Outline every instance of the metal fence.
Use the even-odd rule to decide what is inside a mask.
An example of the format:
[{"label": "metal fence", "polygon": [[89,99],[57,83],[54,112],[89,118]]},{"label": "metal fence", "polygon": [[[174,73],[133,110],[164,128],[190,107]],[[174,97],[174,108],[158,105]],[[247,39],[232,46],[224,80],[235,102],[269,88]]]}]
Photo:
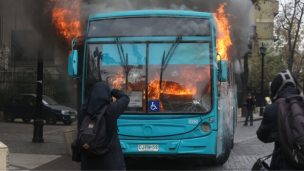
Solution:
[{"label": "metal fence", "polygon": [[[35,72],[14,72],[2,71],[4,72],[0,72],[0,110],[4,106],[11,97],[17,94],[24,93],[36,93],[36,85],[37,73]],[[43,94],[56,99],[65,99],[60,97],[64,97],[66,96],[65,92],[62,87],[63,87],[66,81],[65,76],[61,74],[51,74],[45,73],[47,74],[44,74]]]}]

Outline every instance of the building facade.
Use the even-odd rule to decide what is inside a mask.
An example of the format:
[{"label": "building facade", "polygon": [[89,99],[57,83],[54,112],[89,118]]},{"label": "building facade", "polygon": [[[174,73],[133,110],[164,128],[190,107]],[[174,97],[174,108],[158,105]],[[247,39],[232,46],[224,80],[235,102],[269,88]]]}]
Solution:
[{"label": "building facade", "polygon": [[269,47],[273,46],[273,42],[275,41],[274,32],[274,19],[275,17],[278,13],[279,8],[279,4],[278,0],[257,0],[254,5],[253,3],[253,8],[254,8],[253,12],[255,23],[254,29],[255,31],[255,35],[253,38],[253,52],[252,50],[253,56],[259,56],[259,48],[261,47],[262,43],[267,47]]},{"label": "building facade", "polygon": [[[252,93],[256,94],[257,98],[257,106],[264,106],[263,101],[263,97],[268,95],[268,88],[268,84],[265,80],[265,74],[267,70],[264,69],[264,74],[261,73],[263,69],[261,68],[266,68],[262,60],[266,61],[265,58],[267,57],[262,57],[260,50],[261,47],[263,46],[267,49],[264,56],[269,54],[274,47],[274,42],[276,41],[276,37],[274,35],[274,21],[279,9],[279,4],[278,0],[253,0],[252,12],[254,23],[253,29],[254,31],[252,38],[251,36],[249,61],[250,65],[248,63],[249,75],[249,85],[253,85],[252,89],[254,89]],[[263,79],[263,87],[262,82],[256,80]]]}]

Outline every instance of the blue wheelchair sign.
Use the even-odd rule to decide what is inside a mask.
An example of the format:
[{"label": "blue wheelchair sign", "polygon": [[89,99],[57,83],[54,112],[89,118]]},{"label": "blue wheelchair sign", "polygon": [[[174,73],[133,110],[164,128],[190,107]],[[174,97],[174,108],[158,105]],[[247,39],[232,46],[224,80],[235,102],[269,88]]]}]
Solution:
[{"label": "blue wheelchair sign", "polygon": [[159,100],[149,100],[148,103],[148,112],[159,112],[160,110],[160,104]]}]

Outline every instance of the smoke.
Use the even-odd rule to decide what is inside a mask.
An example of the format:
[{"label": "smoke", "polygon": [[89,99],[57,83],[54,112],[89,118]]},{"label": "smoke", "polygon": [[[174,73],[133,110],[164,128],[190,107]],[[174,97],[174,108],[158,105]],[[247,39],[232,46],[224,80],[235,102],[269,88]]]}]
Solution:
[{"label": "smoke", "polygon": [[[72,0],[74,1],[66,0],[27,0],[24,6],[28,16],[31,20],[33,25],[38,32],[44,35],[55,35],[46,37],[57,41],[62,45],[63,40],[59,41],[60,37],[52,24],[51,17],[52,9],[57,7],[70,9],[77,8],[75,5],[80,4],[80,12],[75,11],[75,17],[80,17],[80,19],[84,30],[88,16],[97,13],[104,13],[116,11],[138,10],[149,9],[164,9],[185,10],[189,10],[209,12],[215,12],[218,8],[220,4],[225,3],[227,4],[225,9],[228,14],[229,20],[231,24],[231,34],[233,42],[233,46],[230,52],[233,59],[240,58],[248,51],[248,45],[250,37],[253,32],[253,21],[251,13],[250,13],[252,5],[251,0],[186,0],[188,1],[182,0],[167,1],[161,0],[98,0]],[[65,46],[64,50],[69,47],[65,41]],[[77,16],[79,12],[81,16]]]},{"label": "smoke", "polygon": [[186,10],[190,10],[206,12],[210,12],[214,13],[221,3],[226,3],[226,7],[225,9],[228,15],[231,26],[231,33],[233,44],[230,52],[233,59],[242,58],[244,54],[248,51],[248,46],[249,40],[253,32],[253,21],[251,13],[248,11],[251,11],[252,4],[251,0],[206,0],[202,1],[196,0],[186,0],[188,1],[180,0],[171,1],[157,0],[123,0],[125,1],[117,0],[104,0],[100,3],[96,0],[83,0],[81,6],[82,10],[81,10],[83,21],[90,15],[98,13],[106,13],[116,11],[138,10],[151,9],[163,9]]},{"label": "smoke", "polygon": [[[7,11],[6,17],[8,17],[15,23],[12,32],[12,44],[11,48],[13,53],[11,55],[13,55],[26,61],[30,61],[31,68],[33,72],[36,72],[36,64],[37,56],[41,55],[44,60],[44,91],[45,94],[50,96],[61,103],[71,106],[76,106],[76,101],[75,103],[76,95],[74,85],[66,76],[66,65],[68,52],[70,48],[62,37],[58,36],[57,31],[52,23],[52,15],[51,11],[54,7],[55,3],[51,3],[51,0],[17,0],[13,1],[3,1],[7,7],[8,5],[11,11]],[[11,58],[16,59],[16,57]]]},{"label": "smoke", "polygon": [[[55,35],[53,36],[47,36],[47,39],[51,39],[56,41],[60,40],[54,27],[51,20],[51,13],[53,8],[58,7],[62,8],[73,9],[78,2],[80,5],[80,16],[77,16],[77,11],[75,11],[75,17],[79,17],[84,29],[88,16],[97,13],[104,13],[116,11],[151,9],[163,9],[186,10],[190,10],[208,12],[215,12],[219,5],[223,3],[227,4],[225,9],[228,14],[229,20],[231,24],[231,33],[233,44],[230,52],[233,59],[240,58],[248,51],[248,46],[249,40],[253,32],[253,23],[252,14],[250,13],[252,5],[251,0],[203,0],[205,1],[197,0],[176,0],[172,1],[156,0],[104,0],[73,0],[72,2],[69,0],[28,0],[23,4],[28,16],[31,20],[33,25],[37,31],[43,35]],[[69,48],[66,43],[64,50]],[[62,40],[58,42],[62,44]]]},{"label": "smoke", "polygon": [[48,2],[44,1],[44,14],[50,13],[51,9],[55,7],[66,8],[77,8],[74,3],[80,4],[80,12],[81,16],[74,16],[76,17],[80,17],[80,19],[84,29],[85,27],[88,16],[98,13],[107,13],[117,11],[137,10],[154,9],[163,9],[186,10],[190,10],[214,13],[219,7],[221,3],[226,3],[225,11],[228,15],[229,20],[231,25],[231,36],[233,45],[230,49],[230,55],[236,65],[236,72],[241,74],[242,70],[241,63],[240,65],[239,61],[248,51],[248,45],[251,37],[253,33],[253,22],[252,13],[250,13],[252,8],[252,4],[251,0],[206,0],[202,1],[198,0],[176,0],[172,1],[156,0],[123,0],[125,1],[117,0],[74,0],[71,4],[71,1],[67,0],[49,0]]}]

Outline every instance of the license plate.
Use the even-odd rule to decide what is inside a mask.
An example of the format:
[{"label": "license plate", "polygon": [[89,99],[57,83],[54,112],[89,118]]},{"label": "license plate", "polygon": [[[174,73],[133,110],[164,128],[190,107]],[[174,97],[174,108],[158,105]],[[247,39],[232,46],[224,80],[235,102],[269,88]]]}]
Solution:
[{"label": "license plate", "polygon": [[75,116],[71,116],[70,115],[71,119],[75,119]]},{"label": "license plate", "polygon": [[159,151],[159,147],[158,144],[139,144],[138,147],[138,151],[141,152],[157,152]]}]

